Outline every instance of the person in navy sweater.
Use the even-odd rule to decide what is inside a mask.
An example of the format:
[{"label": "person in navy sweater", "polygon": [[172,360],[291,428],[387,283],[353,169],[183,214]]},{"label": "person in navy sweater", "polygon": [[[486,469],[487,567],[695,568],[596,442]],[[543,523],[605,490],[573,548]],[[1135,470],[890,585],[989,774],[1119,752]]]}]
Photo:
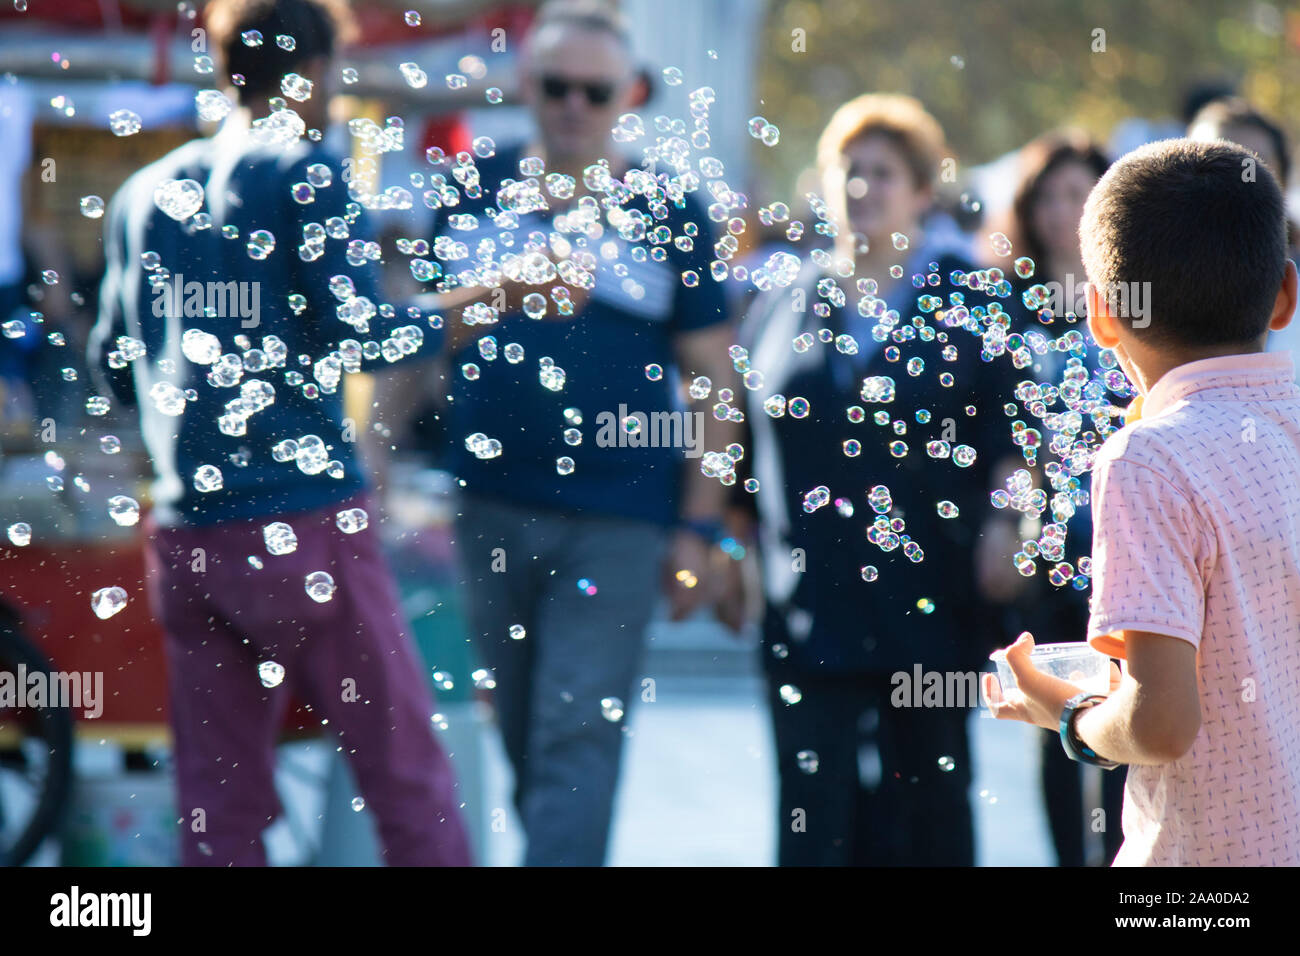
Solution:
[{"label": "person in navy sweater", "polygon": [[[350,759],[364,800],[376,815],[386,863],[406,865],[469,865],[468,847],[457,807],[462,799],[430,722],[434,701],[404,627],[396,590],[368,519],[369,497],[354,451],[354,425],[343,417],[342,378],[351,371],[434,352],[442,335],[419,315],[381,302],[364,245],[369,239],[361,206],[351,197],[345,166],[306,131],[325,127],[332,52],[348,23],[344,6],[323,0],[218,0],[206,7],[207,29],[227,72],[242,76],[236,107],[215,136],[190,142],[132,176],[113,199],[105,228],[107,270],[89,356],[120,403],[139,406],[142,432],[155,472],[146,554],[151,603],[165,633],[184,865],[265,865],[261,834],[279,812],[274,784],[275,746],[293,692],[301,697]],[[222,112],[214,91],[200,94],[200,108]],[[268,99],[284,93],[288,108],[267,111]]]},{"label": "person in navy sweater", "polygon": [[765,599],[762,634],[780,776],[780,865],[973,865],[974,853],[967,718],[979,700],[935,699],[920,687],[928,673],[964,676],[979,670],[996,641],[996,601],[1015,593],[1013,526],[989,506],[989,490],[1002,482],[999,459],[1013,449],[1003,408],[1012,386],[1006,356],[982,362],[982,341],[960,325],[966,312],[997,310],[997,297],[966,283],[972,267],[964,249],[939,231],[931,212],[944,148],[940,125],[910,97],[867,95],[841,106],[820,139],[818,161],[824,184],[823,232],[834,234],[833,247],[808,254],[796,276],[789,260],[768,265],[770,278],[791,269],[751,310],[741,331],[751,365],[765,376],[762,389],[748,392],[749,451]]}]

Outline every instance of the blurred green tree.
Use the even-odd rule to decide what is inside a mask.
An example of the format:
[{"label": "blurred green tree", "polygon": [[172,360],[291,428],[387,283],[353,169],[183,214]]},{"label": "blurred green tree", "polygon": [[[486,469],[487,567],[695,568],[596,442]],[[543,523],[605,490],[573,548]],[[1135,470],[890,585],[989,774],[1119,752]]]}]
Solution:
[{"label": "blurred green tree", "polygon": [[771,5],[759,51],[759,113],[781,128],[781,145],[773,150],[756,145],[759,177],[774,195],[792,189],[798,172],[811,162],[817,135],[837,105],[860,92],[905,92],[921,99],[945,127],[953,154],[966,166],[988,161],[1059,125],[1076,124],[1107,140],[1115,124],[1129,116],[1179,121],[1184,93],[1197,82],[1229,80],[1255,105],[1275,117],[1294,135],[1295,125],[1287,111],[1300,91],[1300,7],[1247,0],[946,0],[776,0]]}]

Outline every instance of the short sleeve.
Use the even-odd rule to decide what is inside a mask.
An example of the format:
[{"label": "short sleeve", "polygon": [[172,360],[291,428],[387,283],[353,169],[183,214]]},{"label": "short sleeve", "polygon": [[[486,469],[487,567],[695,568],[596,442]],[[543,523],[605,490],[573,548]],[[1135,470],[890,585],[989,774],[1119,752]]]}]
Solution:
[{"label": "short sleeve", "polygon": [[1087,639],[1098,651],[1125,658],[1121,634],[1125,630],[1138,630],[1180,638],[1198,647],[1203,633],[1205,609],[1205,578],[1212,555],[1211,537],[1194,505],[1175,485],[1147,466],[1123,458],[1101,459],[1093,477],[1094,490],[1093,593]]}]

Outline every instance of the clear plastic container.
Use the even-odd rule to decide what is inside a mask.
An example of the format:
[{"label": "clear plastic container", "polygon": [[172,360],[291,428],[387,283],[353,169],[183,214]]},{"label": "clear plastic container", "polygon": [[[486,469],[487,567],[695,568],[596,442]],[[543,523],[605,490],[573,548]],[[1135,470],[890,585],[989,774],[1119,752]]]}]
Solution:
[{"label": "clear plastic container", "polygon": [[[1036,645],[1031,654],[1031,661],[1038,670],[1071,682],[1088,692],[1103,695],[1110,694],[1110,661],[1108,657],[1093,649],[1085,642]],[[1015,678],[1006,660],[1006,650],[998,650],[989,657],[996,663],[999,682],[1003,692],[1017,686]]]}]

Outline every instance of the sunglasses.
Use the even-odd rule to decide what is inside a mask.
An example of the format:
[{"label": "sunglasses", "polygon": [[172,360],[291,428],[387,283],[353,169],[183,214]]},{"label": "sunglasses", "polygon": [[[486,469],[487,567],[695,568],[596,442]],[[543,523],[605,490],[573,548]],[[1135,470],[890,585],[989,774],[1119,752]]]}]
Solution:
[{"label": "sunglasses", "polygon": [[616,87],[615,83],[589,83],[572,81],[559,76],[546,74],[541,77],[540,82],[542,92],[550,100],[565,100],[572,88],[582,89],[590,106],[599,106],[608,104],[613,97]]}]

